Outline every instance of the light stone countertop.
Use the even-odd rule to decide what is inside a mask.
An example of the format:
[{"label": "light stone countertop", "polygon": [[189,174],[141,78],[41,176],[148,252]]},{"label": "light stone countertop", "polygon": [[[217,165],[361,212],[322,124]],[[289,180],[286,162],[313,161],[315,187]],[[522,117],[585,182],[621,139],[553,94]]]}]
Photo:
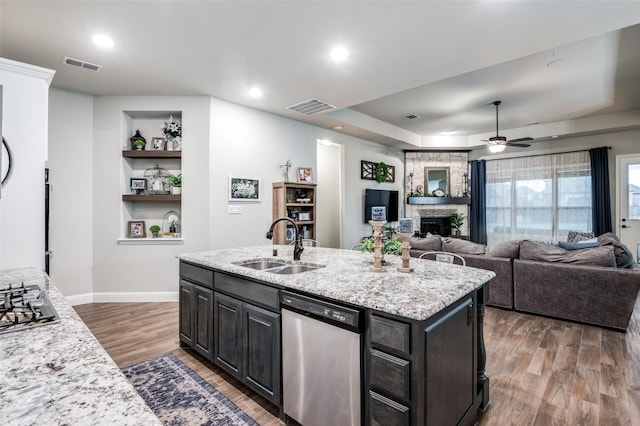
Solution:
[{"label": "light stone countertop", "polygon": [[[48,296],[59,317],[57,322],[8,333],[0,334],[0,425],[161,425],[159,421],[56,287],[49,284],[49,279],[45,273],[33,267],[0,271],[0,284],[13,283],[37,284],[48,289]],[[47,367],[48,363],[62,368],[57,370]]]},{"label": "light stone countertop", "polygon": [[495,272],[434,261],[411,258],[409,266],[415,269],[412,273],[397,273],[397,267],[401,266],[401,257],[385,255],[386,272],[370,272],[369,268],[373,265],[373,254],[355,251],[323,248],[305,247],[300,263],[322,264],[326,267],[291,275],[281,275],[240,266],[232,263],[251,259],[271,258],[273,249],[278,248],[278,259],[292,260],[293,246],[268,246],[234,248],[203,252],[180,254],[178,259],[223,271],[241,275],[292,290],[297,290],[358,306],[372,309],[416,320],[425,320],[495,277]]}]

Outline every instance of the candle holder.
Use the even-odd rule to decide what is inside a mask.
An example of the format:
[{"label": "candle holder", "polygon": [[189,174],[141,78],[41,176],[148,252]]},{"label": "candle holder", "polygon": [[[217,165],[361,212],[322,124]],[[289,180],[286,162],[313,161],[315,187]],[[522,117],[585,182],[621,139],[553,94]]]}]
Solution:
[{"label": "candle holder", "polygon": [[398,267],[397,270],[399,272],[407,273],[415,271],[413,270],[415,269],[410,267],[410,249],[411,247],[409,243],[410,238],[412,235],[412,233],[398,233],[399,237],[402,243],[402,266]]},{"label": "candle holder", "polygon": [[382,230],[383,226],[388,222],[384,221],[374,221],[372,220],[368,223],[373,226],[374,231],[373,235],[374,239],[374,265],[370,269],[371,272],[383,272],[386,270],[382,265]]}]

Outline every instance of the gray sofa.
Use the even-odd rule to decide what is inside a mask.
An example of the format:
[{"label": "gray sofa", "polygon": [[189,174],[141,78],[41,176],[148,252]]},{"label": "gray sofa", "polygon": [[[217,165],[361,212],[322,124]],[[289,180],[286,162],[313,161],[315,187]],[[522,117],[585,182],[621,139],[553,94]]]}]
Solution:
[{"label": "gray sofa", "polygon": [[411,256],[416,257],[427,251],[444,251],[459,254],[465,259],[467,266],[494,271],[497,275],[490,283],[488,305],[589,324],[626,332],[640,288],[640,269],[626,248],[616,241],[611,233],[596,247],[570,251],[557,246],[524,240],[507,242],[495,247],[489,247],[457,239],[428,236],[422,239],[411,238]]}]

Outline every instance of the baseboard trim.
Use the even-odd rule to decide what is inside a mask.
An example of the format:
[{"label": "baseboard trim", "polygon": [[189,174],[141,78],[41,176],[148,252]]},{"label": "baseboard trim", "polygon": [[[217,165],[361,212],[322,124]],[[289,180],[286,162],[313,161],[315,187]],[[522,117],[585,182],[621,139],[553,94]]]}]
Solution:
[{"label": "baseboard trim", "polygon": [[91,303],[123,303],[164,302],[178,302],[178,292],[99,292],[97,293],[88,293],[70,296],[66,297],[68,303],[73,306]]}]

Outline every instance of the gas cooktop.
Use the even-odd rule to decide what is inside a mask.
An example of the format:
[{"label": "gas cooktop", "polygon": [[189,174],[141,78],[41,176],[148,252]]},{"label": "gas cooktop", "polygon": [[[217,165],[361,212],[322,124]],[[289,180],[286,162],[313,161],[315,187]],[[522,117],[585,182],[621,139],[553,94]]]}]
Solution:
[{"label": "gas cooktop", "polygon": [[38,325],[49,324],[58,320],[58,315],[48,299],[45,291],[35,284],[27,285],[23,283],[0,286],[0,334],[8,332],[20,330]]}]

